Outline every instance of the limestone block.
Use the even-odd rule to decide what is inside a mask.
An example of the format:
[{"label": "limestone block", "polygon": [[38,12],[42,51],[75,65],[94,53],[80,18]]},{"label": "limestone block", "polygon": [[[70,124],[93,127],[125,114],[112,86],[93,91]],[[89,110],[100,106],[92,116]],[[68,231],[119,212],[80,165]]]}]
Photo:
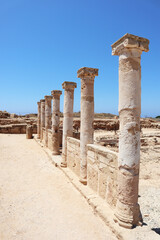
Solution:
[{"label": "limestone block", "polygon": [[88,180],[87,183],[90,188],[96,192],[98,191],[98,169],[93,168],[93,166],[88,163],[87,166],[87,176]]},{"label": "limestone block", "polygon": [[89,187],[90,187],[95,191],[96,191],[98,195],[105,199],[109,204],[111,207],[115,207],[115,206],[117,199],[117,193],[116,195],[117,187],[117,177],[118,159],[118,155],[117,153],[110,150],[105,147],[99,146],[92,144],[88,144],[87,147],[87,167],[88,171],[87,172],[88,180],[87,182]]},{"label": "limestone block", "polygon": [[80,140],[75,139],[70,137],[67,137],[67,166],[78,176],[80,176]]}]

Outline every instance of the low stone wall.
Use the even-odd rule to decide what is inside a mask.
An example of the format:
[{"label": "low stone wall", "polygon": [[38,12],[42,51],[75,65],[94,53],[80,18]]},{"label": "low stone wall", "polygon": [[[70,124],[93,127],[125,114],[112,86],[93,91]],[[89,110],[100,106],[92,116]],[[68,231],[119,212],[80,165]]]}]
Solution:
[{"label": "low stone wall", "polygon": [[[27,124],[14,124],[10,125],[6,125],[0,126],[0,133],[9,134],[26,134],[26,128]],[[35,124],[36,125],[32,125],[32,133],[35,134],[37,133],[37,125]]]},{"label": "low stone wall", "polygon": [[42,130],[42,142],[44,145],[45,147],[45,127],[43,127]]},{"label": "low stone wall", "polygon": [[67,166],[78,176],[80,176],[80,140],[70,137],[68,137],[67,140]]},{"label": "low stone wall", "polygon": [[118,155],[117,153],[110,150],[105,147],[92,144],[88,144],[87,147],[87,182],[88,186],[94,190],[100,196],[105,199],[111,207],[115,207],[117,199],[117,190],[116,192],[117,186],[117,177],[118,159]]},{"label": "low stone wall", "polygon": [[[117,153],[110,150],[105,147],[96,145],[94,144],[88,144],[87,147],[87,185],[93,190],[100,196],[107,201],[109,205],[113,208],[116,206],[117,196],[117,179],[118,159],[118,155]],[[79,178],[80,174],[80,140],[71,137],[67,137],[67,165]]]},{"label": "low stone wall", "polygon": [[[52,129],[48,129],[48,148],[52,151],[53,151],[52,138]],[[62,130],[59,130],[59,146],[62,147],[62,134],[63,134]],[[42,135],[43,133],[42,138],[43,139],[42,142],[45,146],[45,128],[43,128],[43,132]]]},{"label": "low stone wall", "polygon": [[53,150],[52,137],[52,130],[50,129],[48,129],[48,147],[52,152]]}]

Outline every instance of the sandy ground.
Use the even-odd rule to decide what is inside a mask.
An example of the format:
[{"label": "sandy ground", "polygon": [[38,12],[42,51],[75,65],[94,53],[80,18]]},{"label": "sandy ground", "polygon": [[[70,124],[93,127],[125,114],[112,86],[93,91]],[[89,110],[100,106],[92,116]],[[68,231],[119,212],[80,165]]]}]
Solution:
[{"label": "sandy ground", "polygon": [[[145,147],[141,147],[140,173],[139,195],[139,201],[141,208],[144,223],[146,224],[156,232],[159,234],[159,240],[160,238],[160,138],[159,136],[157,139],[159,145],[154,145],[152,140],[149,145]],[[156,134],[154,135],[159,134],[160,137],[160,131],[160,130],[154,129],[143,129],[143,135]]]},{"label": "sandy ground", "polygon": [[34,140],[26,140],[24,135],[6,135],[0,134],[0,240],[77,240],[81,239],[90,240],[116,240],[116,238],[99,217],[95,215],[91,208],[76,189],[72,185],[62,172],[52,164],[43,150]]}]

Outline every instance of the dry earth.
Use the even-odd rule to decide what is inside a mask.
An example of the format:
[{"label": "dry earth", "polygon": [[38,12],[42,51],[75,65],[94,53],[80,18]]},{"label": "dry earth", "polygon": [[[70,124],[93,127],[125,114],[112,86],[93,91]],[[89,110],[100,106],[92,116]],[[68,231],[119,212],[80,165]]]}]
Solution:
[{"label": "dry earth", "polygon": [[99,217],[95,215],[91,208],[86,202],[81,195],[58,168],[54,167],[41,147],[33,140],[26,140],[24,135],[18,135],[0,134],[0,218],[0,240],[79,240],[83,239],[87,240],[116,240],[116,238]]}]

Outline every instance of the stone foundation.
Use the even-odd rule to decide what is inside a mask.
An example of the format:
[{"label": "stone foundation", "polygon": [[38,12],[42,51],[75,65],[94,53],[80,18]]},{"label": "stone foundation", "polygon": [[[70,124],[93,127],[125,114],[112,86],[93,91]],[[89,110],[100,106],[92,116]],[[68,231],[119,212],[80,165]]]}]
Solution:
[{"label": "stone foundation", "polygon": [[[0,133],[9,134],[26,134],[26,128],[27,124],[14,124],[10,125],[6,125],[0,126]],[[37,125],[35,124],[36,125],[32,125],[32,133],[35,134],[37,133]]]},{"label": "stone foundation", "polygon": [[70,137],[67,137],[67,165],[79,178],[80,174],[80,140]]},{"label": "stone foundation", "polygon": [[[87,185],[93,190],[101,197],[106,200],[109,205],[113,208],[115,208],[117,199],[117,181],[118,155],[117,153],[110,150],[105,147],[94,145],[96,144],[88,144],[87,147],[87,174],[88,178]],[[79,178],[80,174],[80,140],[74,138],[68,137],[67,140],[67,165]]]},{"label": "stone foundation", "polygon": [[52,141],[52,130],[50,129],[48,129],[48,148],[52,151],[53,150]]},{"label": "stone foundation", "polygon": [[87,171],[88,181],[87,183],[89,187],[93,190],[100,196],[105,199],[106,199],[107,203],[113,207],[115,207],[117,199],[117,193],[116,195],[117,187],[117,181],[118,155],[117,153],[110,150],[105,147],[99,146],[92,144],[88,144],[87,147]]},{"label": "stone foundation", "polygon": [[[52,129],[51,129],[46,130],[48,131],[48,148],[52,151],[53,150],[52,139]],[[62,145],[62,134],[63,134],[61,129],[60,131],[59,129],[59,144],[60,148]],[[44,127],[43,129],[42,138],[42,142],[44,145],[45,141],[46,131]]]}]

